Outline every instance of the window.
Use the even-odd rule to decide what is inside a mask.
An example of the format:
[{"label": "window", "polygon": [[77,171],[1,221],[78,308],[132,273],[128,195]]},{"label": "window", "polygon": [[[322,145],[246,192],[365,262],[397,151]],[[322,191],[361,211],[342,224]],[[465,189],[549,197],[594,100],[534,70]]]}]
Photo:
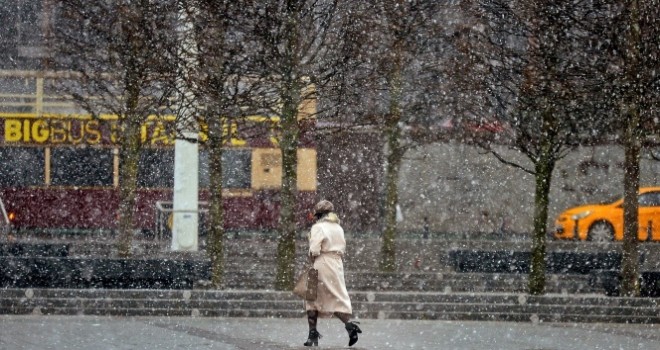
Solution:
[{"label": "window", "polygon": [[[222,157],[223,176],[222,183],[223,189],[247,189],[251,188],[251,150],[241,149],[224,149]],[[204,150],[200,152],[200,187],[204,188],[208,188],[210,183],[209,176],[209,156],[208,151]]]},{"label": "window", "polygon": [[39,17],[43,14],[42,7],[42,1],[26,0],[15,0],[13,1],[4,1],[0,7],[0,20],[3,25],[0,28],[0,68],[5,69],[16,69],[17,67],[21,69],[34,69],[39,67],[40,62],[39,58],[43,55],[42,36],[43,20]]},{"label": "window", "polygon": [[641,194],[639,197],[639,206],[642,207],[656,206],[660,206],[660,192],[647,192],[649,193]]},{"label": "window", "polygon": [[39,186],[44,184],[44,149],[33,147],[2,147],[0,150],[0,186],[5,187],[18,187]]},{"label": "window", "polygon": [[112,149],[94,148],[81,148],[57,147],[51,149],[51,184],[55,186],[113,186],[113,158]]},{"label": "window", "polygon": [[174,184],[174,149],[145,149],[141,151],[139,168],[138,173],[138,187],[155,188],[173,188]]}]

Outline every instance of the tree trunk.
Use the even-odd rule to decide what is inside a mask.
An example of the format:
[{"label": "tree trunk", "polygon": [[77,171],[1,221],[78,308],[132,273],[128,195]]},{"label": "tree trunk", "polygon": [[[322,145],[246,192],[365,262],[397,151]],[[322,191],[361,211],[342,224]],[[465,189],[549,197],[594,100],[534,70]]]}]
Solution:
[{"label": "tree trunk", "polygon": [[638,203],[640,152],[641,146],[642,130],[640,121],[638,76],[639,68],[639,59],[641,39],[639,13],[639,5],[637,0],[629,0],[626,5],[629,16],[629,25],[626,31],[627,35],[625,57],[625,69],[626,91],[624,95],[623,110],[624,119],[626,123],[623,140],[625,149],[624,182],[624,225],[623,252],[621,266],[621,294],[625,296],[639,296],[638,235]]},{"label": "tree trunk", "polygon": [[298,103],[300,91],[294,91],[284,104],[282,116],[282,136],[280,142],[280,147],[282,154],[282,186],[280,192],[280,215],[279,236],[277,258],[277,271],[275,285],[277,290],[292,290],[294,282],[294,276],[296,225],[296,218],[295,214],[297,203],[297,153],[299,134],[299,125],[297,119]]},{"label": "tree trunk", "polygon": [[126,75],[125,114],[120,116],[119,138],[120,142],[119,157],[120,168],[119,171],[120,181],[119,185],[120,189],[118,253],[120,257],[127,257],[131,255],[131,250],[133,234],[133,218],[136,201],[136,194],[141,144],[140,132],[141,126],[141,116],[135,113],[138,104],[140,93],[140,89],[137,84],[137,72],[133,71],[129,71]]},{"label": "tree trunk", "polygon": [[402,161],[401,151],[399,149],[389,152],[387,157],[386,178],[386,191],[385,214],[385,229],[383,235],[383,240],[381,254],[381,262],[380,266],[382,271],[391,272],[396,270],[396,253],[395,240],[397,232],[396,210],[396,206],[398,202],[398,188],[399,172]]},{"label": "tree trunk", "polygon": [[638,296],[640,291],[639,281],[638,238],[638,199],[640,164],[640,155],[641,143],[638,134],[638,126],[635,121],[639,122],[638,111],[630,109],[629,114],[629,121],[624,139],[625,154],[624,177],[624,226],[623,249],[621,272],[621,294],[625,296]]},{"label": "tree trunk", "polygon": [[541,295],[545,293],[545,273],[546,267],[545,263],[546,251],[546,232],[548,213],[549,194],[551,183],[552,174],[555,163],[553,159],[548,140],[542,148],[540,158],[535,164],[535,195],[534,228],[531,255],[529,281],[529,293],[533,295]]},{"label": "tree trunk", "polygon": [[121,134],[119,138],[120,142],[119,156],[120,160],[119,207],[119,217],[118,254],[122,257],[127,257],[131,255],[131,249],[133,234],[133,218],[136,201],[137,178],[140,154],[140,124],[137,117],[132,115],[127,115],[122,117],[120,130]]},{"label": "tree trunk", "polygon": [[284,69],[282,73],[283,84],[280,96],[282,101],[280,150],[282,157],[282,182],[280,194],[279,238],[277,256],[277,266],[275,288],[279,290],[292,290],[294,283],[294,275],[296,226],[295,213],[297,205],[297,152],[300,130],[297,118],[301,100],[302,89],[300,83],[301,74],[298,70],[300,63],[300,49],[299,4],[288,0],[284,9],[286,16],[284,31]]},{"label": "tree trunk", "polygon": [[402,93],[401,73],[400,69],[395,69],[390,80],[390,101],[389,114],[386,121],[386,134],[388,150],[385,180],[386,178],[385,191],[385,202],[384,206],[385,222],[381,252],[380,270],[387,272],[396,271],[396,252],[395,241],[397,233],[396,211],[396,207],[398,203],[398,188],[399,172],[403,156],[403,151],[401,145],[401,129],[399,125],[402,113],[400,105]]},{"label": "tree trunk", "polygon": [[223,284],[224,268],[224,222],[223,199],[222,192],[223,186],[222,182],[223,172],[222,161],[223,147],[223,130],[222,119],[217,115],[211,115],[208,121],[208,144],[209,156],[210,198],[208,238],[207,249],[209,257],[211,261],[211,283],[216,288],[221,288]]}]

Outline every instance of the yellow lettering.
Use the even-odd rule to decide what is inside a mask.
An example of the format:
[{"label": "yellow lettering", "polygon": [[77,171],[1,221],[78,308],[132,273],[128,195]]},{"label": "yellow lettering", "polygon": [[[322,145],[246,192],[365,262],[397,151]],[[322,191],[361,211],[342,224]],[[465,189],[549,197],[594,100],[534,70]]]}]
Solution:
[{"label": "yellow lettering", "polygon": [[26,120],[23,121],[23,141],[27,143],[31,141],[30,128],[30,121],[26,119]]},{"label": "yellow lettering", "polygon": [[151,143],[153,145],[159,145],[164,146],[169,145],[170,139],[166,136],[168,135],[161,135],[163,136],[153,137],[152,136]]},{"label": "yellow lettering", "polygon": [[168,136],[167,138],[167,135],[155,135],[151,137],[151,144],[154,145],[166,146],[170,144],[170,140]]},{"label": "yellow lettering", "polygon": [[168,145],[170,141],[167,134],[165,132],[164,134],[165,128],[163,124],[161,121],[155,123],[152,134],[151,135],[150,144],[155,145],[161,143],[164,145]]},{"label": "yellow lettering", "polygon": [[[68,127],[68,138],[71,143],[75,145],[81,143],[84,139],[84,128],[83,121],[77,121],[78,123],[78,127],[75,127],[74,122],[75,121],[71,121],[67,123]],[[78,139],[74,137],[74,129],[80,130],[79,131]]]},{"label": "yellow lettering", "polygon": [[151,132],[148,138],[148,140],[151,144],[155,144],[155,139],[159,137],[162,129],[161,125],[158,125],[161,123],[151,123],[152,125]]},{"label": "yellow lettering", "polygon": [[22,124],[20,120],[9,119],[5,121],[5,134],[4,136],[5,142],[17,142],[21,140],[22,136],[21,127],[22,129]]},{"label": "yellow lettering", "polygon": [[87,137],[86,138],[86,142],[89,144],[98,144],[101,140],[101,135],[99,121],[97,120],[91,120],[85,124],[85,129]]},{"label": "yellow lettering", "polygon": [[208,125],[204,122],[200,122],[200,131],[198,137],[199,141],[202,142],[202,143],[207,141],[208,139]]},{"label": "yellow lettering", "polygon": [[32,125],[31,132],[33,140],[39,143],[47,142],[50,134],[49,131],[48,123],[44,120],[36,120]]},{"label": "yellow lettering", "polygon": [[270,138],[271,143],[275,146],[279,146],[279,140],[276,136],[272,135]]},{"label": "yellow lettering", "polygon": [[140,133],[141,137],[140,139],[143,144],[147,142],[148,140],[148,126],[152,123],[148,122],[143,123],[140,128]]},{"label": "yellow lettering", "polygon": [[230,143],[234,146],[243,146],[247,144],[247,142],[245,139],[239,138],[238,131],[238,127],[237,123],[231,123],[230,126],[230,130],[231,136]]},{"label": "yellow lettering", "polygon": [[60,120],[52,120],[51,125],[51,142],[54,143],[62,143],[66,141],[67,137],[67,133],[66,126],[64,122]]},{"label": "yellow lettering", "polygon": [[278,123],[275,121],[270,120],[270,125],[271,123],[270,130],[270,138],[269,136],[271,143],[275,146],[279,146]]},{"label": "yellow lettering", "polygon": [[120,129],[119,124],[117,121],[112,121],[108,124],[110,124],[110,138],[112,143],[115,144],[118,142],[119,133]]}]

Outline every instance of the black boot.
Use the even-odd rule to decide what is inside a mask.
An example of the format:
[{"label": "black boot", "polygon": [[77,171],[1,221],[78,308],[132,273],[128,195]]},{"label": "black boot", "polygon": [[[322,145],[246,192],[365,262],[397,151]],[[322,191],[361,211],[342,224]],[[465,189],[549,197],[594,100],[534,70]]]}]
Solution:
[{"label": "black boot", "polygon": [[349,335],[349,342],[348,346],[351,346],[355,344],[358,340],[358,333],[362,333],[361,329],[355,324],[360,322],[348,322],[344,325]]},{"label": "black boot", "polygon": [[313,329],[309,331],[308,340],[302,345],[307,346],[318,346],[318,339],[322,337],[320,333],[315,329]]}]

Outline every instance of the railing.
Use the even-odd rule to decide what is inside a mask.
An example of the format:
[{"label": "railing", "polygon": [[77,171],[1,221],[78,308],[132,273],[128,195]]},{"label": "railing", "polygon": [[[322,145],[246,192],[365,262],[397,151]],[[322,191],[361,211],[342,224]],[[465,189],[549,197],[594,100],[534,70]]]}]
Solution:
[{"label": "railing", "polygon": [[0,233],[3,237],[7,234],[8,234],[11,229],[11,223],[2,199],[1,197],[0,200]]},{"label": "railing", "polygon": [[38,114],[47,113],[73,114],[85,112],[75,104],[71,96],[65,94],[58,85],[62,81],[73,78],[77,75],[73,72],[59,71],[37,71],[15,70],[0,70],[0,111],[6,113],[34,113]]},{"label": "railing", "polygon": [[[205,221],[205,217],[209,210],[208,207],[209,203],[204,201],[198,202],[198,210],[173,210],[173,202],[169,201],[157,201],[155,206],[156,212],[155,228],[156,238],[160,240],[167,236],[171,236],[172,222],[172,215],[174,212],[181,213],[197,213],[200,215],[199,220],[199,224],[202,228]],[[199,229],[200,235],[204,230]]]}]

